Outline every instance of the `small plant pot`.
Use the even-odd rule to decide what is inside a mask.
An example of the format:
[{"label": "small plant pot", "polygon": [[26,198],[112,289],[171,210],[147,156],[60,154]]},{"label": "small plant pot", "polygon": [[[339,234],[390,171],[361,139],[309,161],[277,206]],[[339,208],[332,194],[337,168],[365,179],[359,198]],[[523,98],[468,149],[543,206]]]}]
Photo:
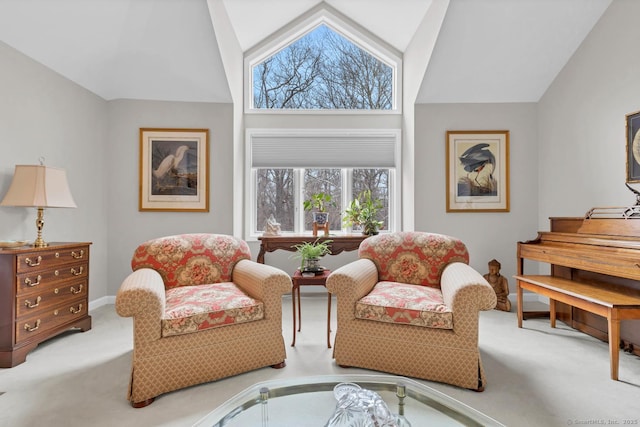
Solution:
[{"label": "small plant pot", "polygon": [[369,225],[364,225],[362,229],[362,234],[364,235],[371,236],[379,234],[379,230],[377,226]]},{"label": "small plant pot", "polygon": [[328,222],[328,212],[313,212],[313,221],[316,222],[320,227]]},{"label": "small plant pot", "polygon": [[320,258],[307,258],[306,260],[305,258],[303,265],[302,272],[319,272],[324,270],[324,268],[320,266],[319,261],[320,263]]}]

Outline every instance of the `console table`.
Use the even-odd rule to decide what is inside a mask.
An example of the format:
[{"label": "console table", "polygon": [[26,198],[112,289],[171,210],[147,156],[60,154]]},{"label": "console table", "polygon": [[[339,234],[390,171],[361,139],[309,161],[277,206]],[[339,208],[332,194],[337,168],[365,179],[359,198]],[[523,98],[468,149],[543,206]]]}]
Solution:
[{"label": "console table", "polygon": [[307,235],[294,235],[262,236],[257,238],[260,240],[260,250],[257,259],[257,263],[264,263],[264,257],[266,252],[272,252],[278,250],[282,250],[294,252],[297,250],[292,246],[304,242],[313,242],[319,239],[320,241],[331,240],[330,245],[331,255],[335,255],[345,251],[350,251],[357,250],[361,242],[369,236],[358,234],[352,234],[350,235],[319,236]]}]

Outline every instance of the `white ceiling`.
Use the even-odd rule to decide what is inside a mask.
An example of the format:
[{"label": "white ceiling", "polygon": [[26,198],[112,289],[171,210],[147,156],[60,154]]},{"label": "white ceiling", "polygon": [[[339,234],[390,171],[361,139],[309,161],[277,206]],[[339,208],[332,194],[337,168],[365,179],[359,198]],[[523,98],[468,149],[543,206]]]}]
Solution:
[{"label": "white ceiling", "polygon": [[[119,98],[203,102],[232,102],[206,0],[0,0],[0,40],[107,100]],[[451,0],[416,102],[537,102],[609,5],[612,0]],[[402,52],[406,49],[432,3],[446,0],[324,0],[332,7]],[[322,0],[208,0],[223,3],[235,34],[224,36],[235,37],[242,49],[246,50],[316,5]]]}]

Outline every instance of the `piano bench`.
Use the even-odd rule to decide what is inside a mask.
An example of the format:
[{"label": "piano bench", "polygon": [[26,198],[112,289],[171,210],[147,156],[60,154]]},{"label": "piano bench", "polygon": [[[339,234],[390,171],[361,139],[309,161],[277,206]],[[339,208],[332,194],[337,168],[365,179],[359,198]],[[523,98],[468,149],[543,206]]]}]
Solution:
[{"label": "piano bench", "polygon": [[605,288],[593,283],[579,282],[548,275],[516,275],[517,295],[517,305],[518,327],[522,329],[523,311],[523,289],[548,297],[550,301],[550,326],[555,329],[556,317],[555,305],[556,301],[570,305],[603,317],[607,318],[611,379],[618,380],[620,325],[620,320],[640,319],[640,292],[624,286],[610,286]]}]

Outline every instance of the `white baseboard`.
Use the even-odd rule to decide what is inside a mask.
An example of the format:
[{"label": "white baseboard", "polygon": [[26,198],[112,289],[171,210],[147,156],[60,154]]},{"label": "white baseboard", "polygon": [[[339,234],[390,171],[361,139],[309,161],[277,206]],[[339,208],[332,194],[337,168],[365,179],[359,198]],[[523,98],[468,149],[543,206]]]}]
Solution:
[{"label": "white baseboard", "polygon": [[115,296],[105,296],[89,302],[89,311],[96,309],[105,305],[110,305],[108,304],[114,305],[115,303]]}]

